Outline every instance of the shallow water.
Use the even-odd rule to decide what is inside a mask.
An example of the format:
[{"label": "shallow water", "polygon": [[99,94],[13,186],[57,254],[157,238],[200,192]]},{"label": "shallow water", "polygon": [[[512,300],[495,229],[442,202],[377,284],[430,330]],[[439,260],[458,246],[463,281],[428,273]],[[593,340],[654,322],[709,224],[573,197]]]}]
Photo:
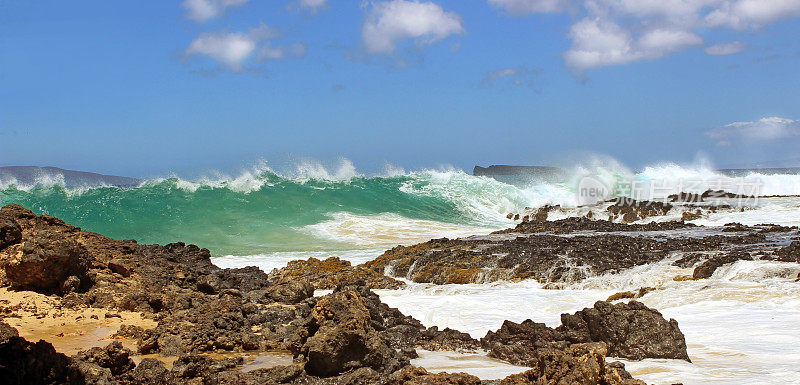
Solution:
[{"label": "shallow water", "polygon": [[[549,290],[532,281],[478,285],[445,285],[411,284],[407,289],[378,291],[382,300],[405,313],[419,319],[427,326],[450,327],[470,333],[475,338],[483,337],[487,331],[497,330],[505,319],[517,322],[529,319],[554,327],[560,325],[560,313],[572,313],[620,291],[633,290],[643,286],[654,286],[658,288],[637,300],[659,310],[665,317],[676,319],[685,335],[692,363],[675,360],[645,360],[638,362],[626,362],[629,370],[638,378],[654,384],[670,384],[678,382],[689,384],[757,383],[772,384],[800,383],[800,327],[800,285],[793,280],[800,270],[797,264],[757,261],[741,261],[729,267],[720,268],[709,280],[673,282],[672,277],[691,273],[691,269],[680,269],[665,262],[641,267],[619,274],[592,278],[562,290]],[[463,369],[470,370],[467,364]]]}]

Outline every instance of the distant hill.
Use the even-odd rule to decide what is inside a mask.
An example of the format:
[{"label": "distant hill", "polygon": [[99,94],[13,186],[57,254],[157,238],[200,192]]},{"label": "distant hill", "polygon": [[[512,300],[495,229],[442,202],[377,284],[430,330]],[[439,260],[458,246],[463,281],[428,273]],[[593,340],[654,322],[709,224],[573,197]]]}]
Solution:
[{"label": "distant hill", "polygon": [[70,170],[53,167],[21,166],[5,166],[0,168],[0,181],[4,185],[13,183],[22,186],[30,186],[39,183],[47,183],[46,180],[58,180],[63,177],[64,184],[66,188],[83,187],[114,186],[124,188],[129,188],[138,186],[142,181],[135,178],[108,175]]}]

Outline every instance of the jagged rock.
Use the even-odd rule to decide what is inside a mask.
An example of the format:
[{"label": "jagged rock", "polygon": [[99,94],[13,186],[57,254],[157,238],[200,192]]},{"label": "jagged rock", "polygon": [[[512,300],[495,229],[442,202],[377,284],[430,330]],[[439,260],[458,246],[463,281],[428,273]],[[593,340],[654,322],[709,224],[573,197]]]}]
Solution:
[{"label": "jagged rock", "polygon": [[[56,232],[47,230],[38,232],[34,238],[26,240],[22,243],[5,249],[4,253],[8,253],[3,262],[7,278],[14,288],[49,293],[55,292],[60,293],[72,291],[81,285],[88,286],[90,282],[87,276],[89,257],[87,249],[74,240]],[[61,287],[71,275],[78,280],[77,286],[74,280],[65,287]]]},{"label": "jagged rock", "polygon": [[73,358],[80,361],[91,363],[103,368],[109,369],[113,375],[119,375],[132,369],[136,366],[129,356],[133,353],[129,350],[124,348],[119,341],[115,341],[103,348],[96,347],[85,351],[78,352]]},{"label": "jagged rock", "polygon": [[632,199],[620,198],[612,205],[606,208],[613,220],[621,216],[622,222],[629,223],[655,216],[664,216],[673,207],[669,203],[646,201],[637,201]]},{"label": "jagged rock", "polygon": [[20,226],[17,222],[10,218],[0,213],[0,251],[8,246],[21,242],[22,237],[22,230]]},{"label": "jagged rock", "polygon": [[369,367],[379,372],[390,373],[408,364],[408,359],[389,347],[388,343],[375,330],[370,323],[370,312],[357,292],[350,290],[340,290],[319,299],[312,310],[308,323],[298,338],[302,343],[298,352],[306,357],[305,371],[312,375],[326,377],[340,374],[346,371],[362,367]]},{"label": "jagged rock", "polygon": [[641,381],[633,379],[620,362],[608,363],[605,359],[607,353],[605,344],[601,343],[574,344],[564,349],[547,349],[543,351],[534,359],[526,363],[533,368],[523,373],[509,376],[500,381],[500,385],[525,385],[529,384],[548,385],[646,385]]},{"label": "jagged rock", "polygon": [[273,301],[291,304],[295,304],[313,296],[314,292],[314,287],[307,281],[303,279],[291,279],[280,282],[276,282],[267,289],[267,294]]},{"label": "jagged rock", "polygon": [[564,349],[575,343],[603,342],[607,345],[608,353],[612,356],[636,360],[647,358],[664,358],[689,360],[684,336],[680,331],[675,320],[666,321],[659,312],[638,302],[611,304],[604,301],[598,301],[593,308],[587,308],[572,314],[561,314],[562,325],[554,329],[543,324],[527,320],[519,324],[507,320],[497,332],[488,332],[482,341],[490,356],[523,365],[536,360],[544,349]]},{"label": "jagged rock", "polygon": [[305,280],[312,284],[315,289],[322,290],[334,289],[337,285],[361,282],[371,289],[396,289],[405,285],[401,282],[378,272],[360,267],[352,267],[349,261],[342,260],[336,257],[331,257],[324,260],[314,259],[290,261],[287,266],[271,273],[270,278],[280,281],[292,280],[300,278]]},{"label": "jagged rock", "polygon": [[739,251],[740,252],[733,252],[711,258],[697,266],[693,272],[693,279],[699,279],[708,278],[712,276],[716,269],[727,264],[733,263],[739,260],[752,260],[752,256],[748,253]]},{"label": "jagged rock", "polygon": [[[392,275],[404,277],[418,283],[450,284],[483,283],[504,280],[517,281],[527,279],[535,279],[543,283],[558,282],[576,282],[591,276],[614,272],[663,260],[675,252],[691,252],[729,249],[736,245],[752,245],[766,242],[766,237],[758,232],[744,235],[693,237],[661,239],[613,234],[559,236],[546,234],[537,234],[514,237],[485,237],[450,240],[445,238],[437,239],[411,246],[398,246],[362,266],[381,272],[389,268]],[[584,219],[579,221],[597,222]]]},{"label": "jagged rock", "polygon": [[649,308],[637,301],[613,304],[599,300],[592,308],[587,308],[572,315],[562,314],[562,326],[559,327],[571,342],[606,342],[610,356],[639,360],[647,358],[658,358],[681,359],[689,361],[685,339],[674,319],[666,320],[657,310]]}]

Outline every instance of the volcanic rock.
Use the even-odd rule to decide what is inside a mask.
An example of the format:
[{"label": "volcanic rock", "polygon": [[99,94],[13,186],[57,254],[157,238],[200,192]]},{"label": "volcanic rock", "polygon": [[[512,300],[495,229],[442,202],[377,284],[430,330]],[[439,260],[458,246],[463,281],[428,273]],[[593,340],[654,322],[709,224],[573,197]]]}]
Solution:
[{"label": "volcanic rock", "polygon": [[649,358],[664,358],[689,360],[684,336],[680,331],[675,320],[666,321],[659,312],[638,302],[611,304],[604,301],[598,301],[593,308],[587,308],[572,314],[561,314],[562,325],[554,329],[543,324],[527,320],[519,324],[506,320],[501,328],[494,332],[489,332],[481,341],[491,357],[503,359],[516,364],[527,365],[536,361],[543,351],[550,349],[562,350],[576,343],[604,342],[610,356],[638,360]]}]

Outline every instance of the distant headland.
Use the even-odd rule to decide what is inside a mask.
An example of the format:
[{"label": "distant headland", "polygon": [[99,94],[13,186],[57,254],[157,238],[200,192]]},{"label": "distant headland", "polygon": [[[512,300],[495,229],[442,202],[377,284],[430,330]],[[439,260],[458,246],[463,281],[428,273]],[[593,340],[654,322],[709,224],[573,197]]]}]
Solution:
[{"label": "distant headland", "polygon": [[83,187],[111,186],[125,188],[137,187],[142,182],[140,179],[87,172],[68,170],[55,167],[21,166],[4,166],[0,168],[0,181],[3,185],[10,184],[14,184],[18,186],[30,186],[43,183],[48,180],[59,181],[62,177],[64,186],[68,188]]}]

